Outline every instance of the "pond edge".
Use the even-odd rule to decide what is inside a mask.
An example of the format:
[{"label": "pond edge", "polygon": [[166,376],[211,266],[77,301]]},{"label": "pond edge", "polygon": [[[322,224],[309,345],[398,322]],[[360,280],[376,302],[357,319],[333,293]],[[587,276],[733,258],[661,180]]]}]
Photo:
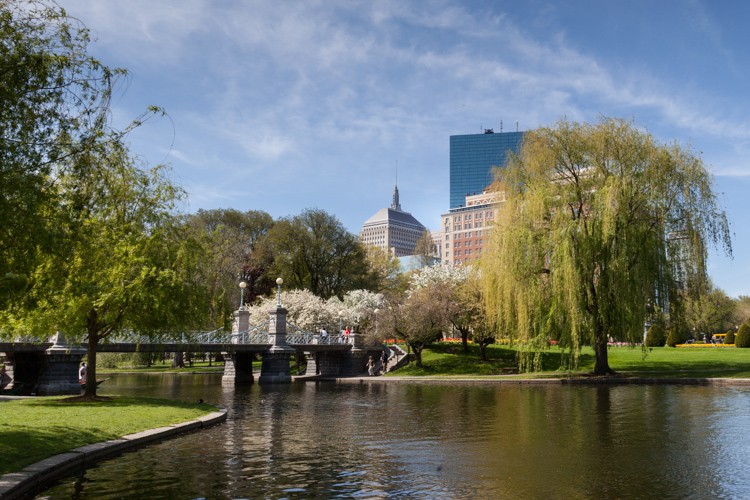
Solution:
[{"label": "pond edge", "polygon": [[115,457],[132,450],[143,447],[156,441],[171,438],[184,433],[209,427],[225,421],[227,417],[227,409],[219,407],[217,411],[208,414],[196,419],[168,426],[150,429],[127,435],[118,439],[81,446],[68,452],[49,457],[26,467],[22,470],[0,476],[0,500],[15,500],[46,489],[55,481],[86,468],[99,461]]}]

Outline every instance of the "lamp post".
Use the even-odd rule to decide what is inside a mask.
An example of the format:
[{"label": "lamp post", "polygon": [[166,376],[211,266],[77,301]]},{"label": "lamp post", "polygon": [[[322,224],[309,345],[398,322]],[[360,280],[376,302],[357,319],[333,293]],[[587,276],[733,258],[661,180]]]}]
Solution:
[{"label": "lamp post", "polygon": [[280,296],[280,292],[281,286],[283,283],[283,279],[279,277],[276,281],[278,287],[277,290],[277,308],[281,308]]},{"label": "lamp post", "polygon": [[245,289],[247,285],[245,281],[242,281],[239,285],[239,286],[241,290],[241,297],[239,310],[244,310],[244,289]]},{"label": "lamp post", "polygon": [[375,333],[377,337],[378,330],[378,326],[377,317],[380,310],[376,308],[374,311],[375,319]]},{"label": "lamp post", "polygon": [[344,314],[344,313],[343,309],[341,312],[340,310],[338,314],[339,316],[339,335],[341,335],[342,327],[342,322]]}]

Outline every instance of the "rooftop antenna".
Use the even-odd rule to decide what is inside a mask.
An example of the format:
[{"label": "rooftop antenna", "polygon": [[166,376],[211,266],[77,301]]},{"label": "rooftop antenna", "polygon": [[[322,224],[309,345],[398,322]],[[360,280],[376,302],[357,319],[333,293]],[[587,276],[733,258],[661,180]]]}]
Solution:
[{"label": "rooftop antenna", "polygon": [[503,129],[503,122],[504,121],[500,120],[500,133],[502,133]]},{"label": "rooftop antenna", "polygon": [[520,131],[519,130],[519,127],[517,119],[516,121],[516,132]]}]

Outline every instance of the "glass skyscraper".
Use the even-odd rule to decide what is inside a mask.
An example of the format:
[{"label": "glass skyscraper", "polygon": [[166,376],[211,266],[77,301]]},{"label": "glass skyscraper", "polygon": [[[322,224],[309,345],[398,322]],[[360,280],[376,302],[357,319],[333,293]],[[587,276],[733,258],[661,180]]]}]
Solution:
[{"label": "glass skyscraper", "polygon": [[493,167],[501,167],[505,165],[509,151],[516,152],[522,140],[523,132],[506,132],[504,133],[490,133],[450,136],[450,208],[456,208],[465,204],[466,196],[479,193],[493,182]]}]

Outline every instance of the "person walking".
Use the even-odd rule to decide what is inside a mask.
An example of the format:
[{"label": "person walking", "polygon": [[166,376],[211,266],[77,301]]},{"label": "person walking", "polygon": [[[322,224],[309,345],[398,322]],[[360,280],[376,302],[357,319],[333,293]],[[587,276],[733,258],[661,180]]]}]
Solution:
[{"label": "person walking", "polygon": [[388,355],[386,351],[387,350],[383,350],[381,354],[382,370],[382,372],[384,375],[387,371],[388,359]]},{"label": "person walking", "polygon": [[368,369],[368,373],[370,376],[374,376],[375,374],[374,372],[375,362],[372,356],[370,356],[366,366]]},{"label": "person walking", "polygon": [[79,370],[79,384],[84,385],[86,382],[87,366],[85,362],[83,362]]},{"label": "person walking", "polygon": [[327,337],[327,332],[325,328],[326,327],[321,327],[320,334],[321,343],[326,343]]}]

